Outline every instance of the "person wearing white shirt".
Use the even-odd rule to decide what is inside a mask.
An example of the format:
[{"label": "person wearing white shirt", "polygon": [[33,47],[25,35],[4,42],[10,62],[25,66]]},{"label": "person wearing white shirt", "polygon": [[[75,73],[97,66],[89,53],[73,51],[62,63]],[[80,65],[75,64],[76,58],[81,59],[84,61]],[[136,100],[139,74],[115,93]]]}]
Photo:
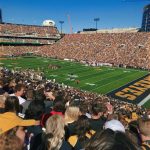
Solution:
[{"label": "person wearing white shirt", "polygon": [[11,94],[10,95],[10,96],[14,96],[18,97],[19,101],[19,103],[20,105],[24,103],[26,100],[25,99],[21,97],[24,93],[25,92],[25,88],[26,88],[24,84],[18,84],[16,85],[14,91],[15,89],[15,93]]}]

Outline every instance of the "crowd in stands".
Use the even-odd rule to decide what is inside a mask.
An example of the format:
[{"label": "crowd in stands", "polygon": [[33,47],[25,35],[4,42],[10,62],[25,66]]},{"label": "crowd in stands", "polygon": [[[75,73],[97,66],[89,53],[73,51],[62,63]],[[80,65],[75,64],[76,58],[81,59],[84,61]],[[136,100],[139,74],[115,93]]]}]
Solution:
[{"label": "crowd in stands", "polygon": [[33,43],[48,44],[52,44],[59,39],[60,39],[60,35],[58,29],[56,27],[52,26],[43,26],[25,25],[14,24],[6,23],[1,23],[0,26],[0,42],[4,43],[9,42],[7,43],[13,42],[15,44],[20,43]]},{"label": "crowd in stands", "polygon": [[65,58],[78,60],[79,61],[84,60],[88,62],[106,63],[110,63],[111,64],[131,67],[144,68],[149,69],[150,67],[150,42],[149,37],[150,39],[150,34],[148,33],[104,33],[102,34],[77,34],[67,35],[59,41],[51,46],[50,47],[46,46],[42,47],[40,51],[42,55],[46,55],[51,57],[55,57],[63,59]]},{"label": "crowd in stands", "polygon": [[[35,38],[18,38],[14,37],[16,38],[11,37],[11,38],[2,37],[1,39],[0,37],[0,42],[5,43],[15,43],[13,44],[17,43],[15,44],[19,43],[23,43],[21,44],[25,43],[25,44],[30,43],[37,44],[35,43],[39,44],[37,43],[42,44],[51,44],[55,43],[55,40],[47,39],[41,39],[37,38],[39,39]],[[8,50],[9,52],[9,49]]]},{"label": "crowd in stands", "polygon": [[20,56],[26,53],[34,52],[32,53],[36,54],[39,50],[39,47],[41,46],[26,46],[28,45],[20,46],[2,46],[4,45],[0,46],[0,55],[1,57],[6,56]]},{"label": "crowd in stands", "polygon": [[36,37],[49,37],[58,36],[59,34],[59,32],[56,27],[50,26],[43,26],[27,25],[14,24],[8,23],[4,23],[0,24],[0,33],[1,37],[3,34],[3,36],[8,35],[19,37],[25,36]]},{"label": "crowd in stands", "polygon": [[32,52],[36,55],[39,55],[45,57],[50,57],[62,59],[73,59],[76,61],[84,61],[88,63],[89,64],[99,64],[106,63],[114,65],[114,66],[129,67],[144,69],[150,69],[150,34],[148,33],[144,33],[140,32],[138,33],[117,33],[83,34],[77,34],[65,35],[62,39],[51,45],[39,46],[34,47],[16,46],[6,46],[0,47],[0,53],[4,52],[6,54],[20,55],[20,54],[28,52]]},{"label": "crowd in stands", "polygon": [[56,83],[55,81],[47,80],[45,76],[42,72],[29,69],[23,70],[10,70],[1,66],[0,71],[0,150],[78,150],[141,150],[150,149],[150,111],[136,105],[123,102],[105,96],[83,91],[61,84]]}]

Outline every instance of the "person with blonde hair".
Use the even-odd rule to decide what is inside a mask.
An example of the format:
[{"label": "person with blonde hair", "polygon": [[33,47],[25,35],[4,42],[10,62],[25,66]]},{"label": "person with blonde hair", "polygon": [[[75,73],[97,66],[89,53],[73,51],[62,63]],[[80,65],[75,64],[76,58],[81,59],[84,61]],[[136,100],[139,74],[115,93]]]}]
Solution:
[{"label": "person with blonde hair", "polygon": [[77,120],[78,120],[79,114],[80,114],[79,107],[71,106],[69,108],[68,106],[65,112],[65,123],[68,124],[73,122]]},{"label": "person with blonde hair", "polygon": [[64,128],[65,124],[64,119],[61,115],[52,115],[51,118],[50,116],[46,122],[46,126],[45,133],[44,132],[42,142],[39,148],[37,149],[40,150],[72,150],[72,148],[64,139],[65,132]]},{"label": "person with blonde hair", "polygon": [[65,112],[65,125],[66,123],[65,130],[66,133],[65,134],[65,138],[67,141],[69,137],[75,133],[75,124],[79,117],[80,113],[79,107],[74,106],[71,106],[67,107],[67,108]]}]

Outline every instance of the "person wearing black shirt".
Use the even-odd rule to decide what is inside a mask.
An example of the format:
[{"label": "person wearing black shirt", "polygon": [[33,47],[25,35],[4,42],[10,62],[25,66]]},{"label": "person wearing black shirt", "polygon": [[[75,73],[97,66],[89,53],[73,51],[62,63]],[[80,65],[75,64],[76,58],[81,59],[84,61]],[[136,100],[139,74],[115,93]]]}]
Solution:
[{"label": "person wearing black shirt", "polygon": [[107,108],[102,104],[100,103],[96,103],[92,105],[91,110],[91,116],[90,123],[91,129],[95,131],[102,130],[103,128],[103,126],[106,121],[106,118],[102,115],[106,112]]}]

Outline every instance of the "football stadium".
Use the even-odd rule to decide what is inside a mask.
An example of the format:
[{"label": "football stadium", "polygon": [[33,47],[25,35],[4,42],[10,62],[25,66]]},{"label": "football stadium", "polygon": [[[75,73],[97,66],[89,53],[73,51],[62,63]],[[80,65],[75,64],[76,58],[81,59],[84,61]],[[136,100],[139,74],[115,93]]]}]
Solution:
[{"label": "football stadium", "polygon": [[[150,53],[150,5],[146,5],[143,9],[143,18],[141,28],[115,29],[110,29],[102,30],[97,28],[97,23],[100,18],[93,18],[96,23],[96,28],[89,28],[74,34],[71,27],[69,33],[62,32],[62,27],[63,21],[59,21],[61,27],[60,31],[54,21],[50,19],[44,20],[42,25],[11,23],[3,22],[2,10],[0,10],[0,143],[0,150],[92,150],[118,150],[122,149],[127,150],[143,150],[150,149]],[[70,19],[68,15],[69,23]]]}]

